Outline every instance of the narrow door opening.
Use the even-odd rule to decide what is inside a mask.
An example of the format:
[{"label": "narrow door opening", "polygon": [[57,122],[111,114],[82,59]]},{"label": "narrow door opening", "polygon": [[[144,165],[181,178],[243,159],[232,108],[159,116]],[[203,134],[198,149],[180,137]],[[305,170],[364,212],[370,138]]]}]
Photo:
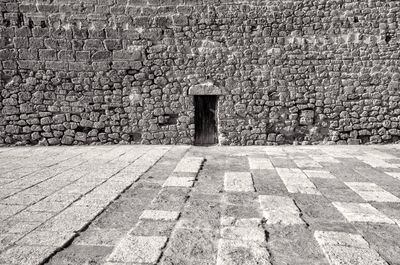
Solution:
[{"label": "narrow door opening", "polygon": [[206,96],[200,95],[194,95],[195,111],[195,145],[212,145],[217,143],[217,133],[216,114],[217,100],[217,96],[213,96],[207,95]]}]

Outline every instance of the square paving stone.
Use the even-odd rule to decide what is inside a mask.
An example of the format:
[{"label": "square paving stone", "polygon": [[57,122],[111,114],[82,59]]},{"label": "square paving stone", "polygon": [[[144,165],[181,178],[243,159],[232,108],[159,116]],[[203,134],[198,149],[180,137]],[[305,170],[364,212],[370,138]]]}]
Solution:
[{"label": "square paving stone", "polygon": [[331,173],[329,171],[321,170],[303,170],[304,173],[310,178],[314,178],[331,179],[335,179],[335,176]]},{"label": "square paving stone", "polygon": [[301,211],[303,220],[305,220],[309,225],[322,224],[328,225],[331,223],[338,223],[342,222],[343,223],[347,222],[343,216],[331,203],[325,202],[305,203],[296,201],[297,205]]},{"label": "square paving stone", "polygon": [[356,223],[355,226],[369,244],[371,248],[375,249],[383,258],[391,264],[400,264],[400,227],[395,225],[381,224],[366,224]]},{"label": "square paving stone", "polygon": [[45,222],[56,214],[49,212],[33,212],[24,210],[24,211],[21,212],[15,215],[8,220],[8,221],[17,222],[23,221],[25,222],[29,221],[34,222]]},{"label": "square paving stone", "polygon": [[17,242],[18,245],[30,245],[51,246],[60,247],[67,243],[67,242],[75,236],[75,234],[71,232],[64,232],[44,231],[33,231]]},{"label": "square paving stone", "polygon": [[182,213],[181,216],[183,218],[194,219],[198,218],[203,219],[219,219],[221,215],[221,211],[222,211],[220,203],[211,201],[199,200],[189,200],[189,201],[184,208]]},{"label": "square paving stone", "polygon": [[201,193],[206,193],[214,195],[219,194],[223,191],[223,179],[215,178],[217,177],[210,177],[204,174],[200,174],[199,178],[198,176],[198,181],[196,181],[194,186],[192,190],[192,194]]},{"label": "square paving stone", "polygon": [[338,209],[349,222],[362,222],[383,223],[394,224],[394,221],[389,218],[385,215],[367,203],[353,203],[333,202],[332,204]]},{"label": "square paving stone", "polygon": [[177,222],[173,221],[169,221],[151,220],[140,220],[136,225],[134,228],[129,231],[129,234],[133,236],[162,236],[169,237]]},{"label": "square paving stone", "polygon": [[221,230],[221,237],[225,239],[244,241],[250,241],[257,242],[261,244],[266,241],[265,232],[262,228],[258,227],[241,227],[229,226],[227,227],[223,227]]},{"label": "square paving stone", "polygon": [[110,256],[107,261],[116,262],[127,262],[148,263],[155,264],[160,257],[162,248],[164,247],[167,241],[167,237],[157,236],[127,236],[119,243],[113,252]]},{"label": "square paving stone", "polygon": [[194,182],[195,178],[191,177],[170,177],[164,182],[163,187],[192,187]]},{"label": "square paving stone", "polygon": [[221,239],[220,238],[218,246],[218,252],[217,265],[251,265],[255,264],[260,265],[271,265],[269,253],[265,247],[255,242],[249,241],[242,241]]},{"label": "square paving stone", "polygon": [[400,199],[383,189],[379,186],[374,183],[370,182],[345,182],[346,185],[350,187],[353,191],[360,195],[361,197],[367,201],[384,202],[400,202]]},{"label": "square paving stone", "polygon": [[62,251],[61,251],[54,255],[46,265],[71,265],[80,264],[78,265],[85,264],[103,264],[108,255],[112,252],[113,248],[112,247],[100,246],[75,245],[72,245]]},{"label": "square paving stone", "polygon": [[150,206],[149,205],[149,209],[157,210],[180,211],[187,199],[189,190],[185,188],[181,188],[169,187],[170,188],[165,188],[161,190],[159,194],[153,199]]},{"label": "square paving stone", "polygon": [[314,240],[312,231],[301,225],[285,226],[284,228],[280,226],[268,226],[269,237],[267,245],[273,258],[274,264],[321,264],[328,265],[322,252],[316,241]]},{"label": "square paving stone", "polygon": [[164,255],[168,256],[189,257],[193,259],[208,260],[214,259],[217,252],[217,248],[218,238],[219,234],[218,231],[205,230],[185,229],[176,229],[172,234],[169,241],[167,249],[165,251]]},{"label": "square paving stone", "polygon": [[79,234],[79,235],[73,242],[73,244],[80,245],[106,246],[115,246],[118,241],[124,236],[126,235],[128,231],[127,230],[107,229],[90,229],[89,227],[89,229]]},{"label": "square paving stone", "polygon": [[362,203],[366,201],[353,191],[348,188],[337,189],[333,188],[330,188],[326,187],[328,188],[318,188],[318,189],[324,197],[331,201],[347,202]]},{"label": "square paving stone", "polygon": [[256,218],[261,217],[261,213],[259,207],[257,206],[245,206],[229,205],[225,205],[223,208],[222,214],[223,216],[227,216],[239,218]]},{"label": "square paving stone", "polygon": [[250,172],[235,172],[231,171],[229,172],[225,172],[224,179],[224,190],[227,192],[255,192],[254,187],[253,180],[252,176]]},{"label": "square paving stone", "polygon": [[192,219],[184,218],[180,218],[177,224],[176,225],[177,229],[189,229],[206,230],[210,230],[215,231],[219,230],[220,225],[220,221],[217,219],[206,219],[196,218]]},{"label": "square paving stone", "polygon": [[246,205],[251,206],[258,205],[258,194],[254,193],[224,193],[222,197],[222,203],[224,204],[242,206]]},{"label": "square paving stone", "polygon": [[180,212],[176,211],[172,211],[152,210],[145,210],[139,218],[140,219],[162,220],[169,221],[177,220],[180,214]]},{"label": "square paving stone", "polygon": [[42,262],[56,250],[56,248],[47,246],[13,246],[13,247],[0,254],[0,263],[11,265],[34,265],[39,264]]}]

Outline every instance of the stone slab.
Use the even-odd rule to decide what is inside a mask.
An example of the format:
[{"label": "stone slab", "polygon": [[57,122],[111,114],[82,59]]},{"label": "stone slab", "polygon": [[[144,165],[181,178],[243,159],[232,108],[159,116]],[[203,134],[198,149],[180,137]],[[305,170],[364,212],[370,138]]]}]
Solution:
[{"label": "stone slab", "polygon": [[3,263],[9,265],[33,265],[40,264],[49,256],[56,250],[56,248],[47,246],[13,246],[4,252],[0,254],[0,264]]},{"label": "stone slab", "polygon": [[272,163],[268,158],[258,157],[248,157],[249,165],[251,170],[273,170],[274,168],[273,164]]},{"label": "stone slab", "polygon": [[238,227],[234,226],[230,226],[226,227],[221,228],[221,237],[225,239],[244,241],[250,241],[257,242],[261,244],[266,240],[265,236],[265,232],[262,228],[258,227],[250,227],[242,226]]},{"label": "stone slab", "polygon": [[240,241],[234,240],[220,239],[218,246],[217,265],[271,265],[270,258],[269,254],[265,246],[263,246],[258,243],[250,241]]},{"label": "stone slab", "polygon": [[321,195],[321,194],[317,189],[315,186],[301,170],[297,168],[276,168],[278,174],[280,178],[281,178],[287,189],[290,193],[301,193],[308,194]]},{"label": "stone slab", "polygon": [[170,177],[164,182],[163,187],[192,187],[194,183],[195,178],[193,177]]},{"label": "stone slab", "polygon": [[123,262],[127,263],[131,262],[135,263],[146,263],[155,264],[159,258],[161,254],[162,249],[165,245],[167,241],[167,237],[159,236],[127,236],[120,242],[109,257],[107,261],[112,262]]},{"label": "stone slab", "polygon": [[263,212],[263,216],[266,220],[267,224],[273,225],[278,224],[287,225],[304,224],[303,220],[300,217],[300,212],[292,199],[288,197],[268,195],[259,195],[259,200],[262,212]]},{"label": "stone slab", "polygon": [[226,172],[224,176],[224,190],[227,192],[254,192],[254,188],[253,181],[251,173],[247,172]]},{"label": "stone slab", "polygon": [[360,235],[343,233],[339,232],[334,232],[316,231],[314,235],[317,241],[321,247],[325,255],[329,261],[333,265],[340,265],[344,264],[359,265],[371,264],[376,265],[387,265],[387,262],[374,250],[369,248],[368,242],[363,239]]},{"label": "stone slab", "polygon": [[18,245],[30,245],[51,246],[60,247],[67,243],[67,242],[75,236],[75,234],[71,232],[66,232],[44,231],[33,231],[23,238],[16,243]]},{"label": "stone slab", "polygon": [[165,220],[169,221],[173,220],[177,220],[179,216],[180,212],[176,211],[171,211],[153,210],[145,210],[142,214],[139,219],[144,219],[161,220]]},{"label": "stone slab", "polygon": [[310,178],[317,178],[330,179],[334,179],[336,178],[333,174],[328,171],[320,170],[303,170],[304,173]]},{"label": "stone slab", "polygon": [[322,166],[317,162],[311,159],[310,159],[304,158],[306,159],[293,159],[293,160],[298,167],[301,168],[322,168]]},{"label": "stone slab", "polygon": [[202,157],[185,157],[181,159],[177,165],[174,170],[174,172],[181,172],[196,173],[199,171],[204,160],[204,158]]},{"label": "stone slab", "polygon": [[394,221],[389,218],[385,215],[369,204],[367,203],[354,203],[336,202],[331,203],[336,207],[349,222],[364,222],[383,223],[394,224]]},{"label": "stone slab", "polygon": [[367,201],[380,202],[400,202],[400,199],[382,188],[374,183],[368,182],[345,182],[346,185],[360,196]]}]

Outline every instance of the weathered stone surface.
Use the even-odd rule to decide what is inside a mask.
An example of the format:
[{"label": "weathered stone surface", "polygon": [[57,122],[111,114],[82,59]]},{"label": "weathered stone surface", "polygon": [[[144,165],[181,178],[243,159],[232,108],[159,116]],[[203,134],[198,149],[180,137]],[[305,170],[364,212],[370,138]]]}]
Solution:
[{"label": "weathered stone surface", "polygon": [[170,177],[164,182],[163,186],[166,187],[192,187],[193,185],[194,178],[192,177]]},{"label": "weathered stone surface", "polygon": [[263,212],[263,216],[266,220],[267,224],[278,224],[287,225],[302,224],[304,223],[300,216],[300,212],[294,203],[292,199],[287,197],[266,195],[259,196],[259,200],[262,212]]},{"label": "weathered stone surface", "polygon": [[161,220],[176,220],[179,216],[180,213],[175,211],[170,211],[152,210],[145,210],[140,217],[140,219],[144,219]]},{"label": "weathered stone surface", "polygon": [[321,195],[321,193],[317,190],[315,186],[300,169],[296,168],[276,168],[280,178],[281,178],[287,189],[290,193],[301,193],[308,194]]},{"label": "weathered stone surface", "polygon": [[345,182],[345,184],[367,201],[384,202],[400,202],[400,199],[380,187],[374,183],[366,182]]},{"label": "weathered stone surface", "polygon": [[325,255],[331,264],[368,264],[387,265],[388,263],[374,250],[369,248],[368,242],[363,239],[360,235],[354,234],[349,234],[336,232],[316,231],[314,235],[316,239],[322,248]]},{"label": "weathered stone surface", "polygon": [[333,202],[333,204],[343,215],[349,222],[370,222],[383,223],[394,224],[394,221],[387,217],[387,216],[380,212],[369,204],[365,203],[351,203],[337,202]]},{"label": "weathered stone surface", "polygon": [[224,187],[225,191],[230,192],[253,192],[254,190],[253,181],[251,173],[247,172],[226,172],[224,176]]},{"label": "weathered stone surface", "polygon": [[149,263],[153,264],[157,261],[161,254],[161,250],[165,245],[167,241],[167,237],[155,236],[127,236],[121,241],[113,252],[108,259],[108,261],[113,262],[119,262],[126,263],[130,262],[143,263]]},{"label": "weathered stone surface", "polygon": [[265,246],[263,246],[258,243],[250,241],[237,241],[235,240],[219,239],[218,250],[217,265],[239,265],[246,264],[251,265],[255,264],[264,265],[270,265],[269,254]]},{"label": "weathered stone surface", "polygon": [[335,179],[335,176],[331,173],[329,171],[317,170],[303,170],[304,173],[310,178],[316,178],[331,179]]},{"label": "weathered stone surface", "polygon": [[56,249],[55,247],[43,246],[14,246],[0,254],[0,262],[6,264],[19,264],[24,265],[35,264],[39,264],[45,260],[49,255],[53,253]]},{"label": "weathered stone surface", "polygon": [[271,162],[268,158],[252,157],[248,157],[250,169],[257,170],[262,170],[266,169],[273,170],[274,168],[273,164]]},{"label": "weathered stone surface", "polygon": [[265,232],[262,228],[258,227],[244,227],[229,226],[227,227],[223,227],[221,231],[221,237],[225,239],[233,240],[246,241],[252,241],[256,242],[261,243],[265,242]]},{"label": "weathered stone surface", "polygon": [[196,173],[199,171],[204,159],[203,157],[183,157],[185,158],[181,159],[174,170],[174,172],[185,172]]}]

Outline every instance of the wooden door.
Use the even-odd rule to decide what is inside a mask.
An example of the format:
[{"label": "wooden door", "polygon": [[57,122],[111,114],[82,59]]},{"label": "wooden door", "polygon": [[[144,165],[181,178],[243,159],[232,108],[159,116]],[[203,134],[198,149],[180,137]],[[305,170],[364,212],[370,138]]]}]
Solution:
[{"label": "wooden door", "polygon": [[217,96],[208,96],[210,95],[204,96],[198,95],[194,96],[195,110],[195,145],[211,145],[217,143],[217,133],[216,114],[217,100]]}]

